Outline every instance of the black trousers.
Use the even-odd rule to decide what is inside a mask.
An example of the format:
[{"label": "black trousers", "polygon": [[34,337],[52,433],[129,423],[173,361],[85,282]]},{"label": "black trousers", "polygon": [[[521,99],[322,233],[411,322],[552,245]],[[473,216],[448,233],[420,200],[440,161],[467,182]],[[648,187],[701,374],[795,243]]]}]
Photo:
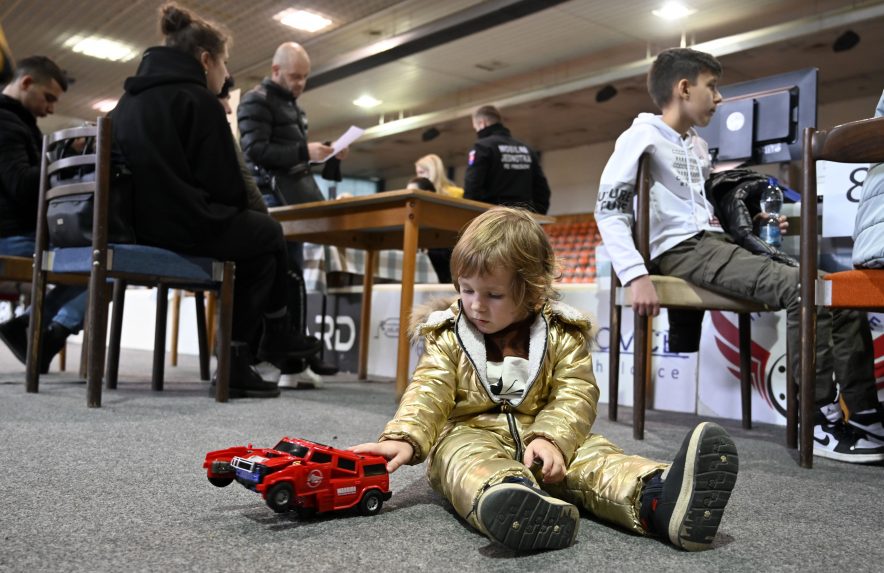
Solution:
[{"label": "black trousers", "polygon": [[288,255],[281,225],[269,215],[255,211],[246,210],[236,215],[222,230],[206,240],[194,254],[211,257],[220,260],[232,260],[236,263],[232,336],[233,340],[247,342],[254,340],[258,335],[265,313],[279,310],[287,305],[287,285]]}]

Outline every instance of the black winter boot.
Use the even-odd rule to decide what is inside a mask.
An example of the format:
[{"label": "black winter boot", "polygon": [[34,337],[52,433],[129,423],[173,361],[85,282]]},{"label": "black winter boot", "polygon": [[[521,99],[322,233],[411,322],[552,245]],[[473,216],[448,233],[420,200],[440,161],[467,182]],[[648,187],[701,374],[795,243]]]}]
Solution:
[{"label": "black winter boot", "polygon": [[270,362],[280,368],[288,359],[307,358],[318,353],[321,347],[321,343],[316,337],[293,333],[288,313],[282,317],[272,319],[264,318],[264,332],[259,345],[258,354],[258,360]]},{"label": "black winter boot", "polygon": [[26,364],[27,358],[28,330],[30,318],[30,314],[22,314],[0,324],[0,339],[5,343],[16,358],[24,364]]},{"label": "black winter boot", "polygon": [[40,362],[40,373],[44,374],[48,373],[52,361],[56,354],[62,350],[71,331],[62,325],[54,321],[43,331],[42,340]]},{"label": "black winter boot", "polygon": [[[233,341],[231,345],[231,352],[229,394],[230,398],[271,398],[280,396],[280,391],[277,384],[264,381],[253,365],[251,353],[247,343]],[[210,390],[210,395],[214,396],[217,379],[217,370],[213,375]]]}]

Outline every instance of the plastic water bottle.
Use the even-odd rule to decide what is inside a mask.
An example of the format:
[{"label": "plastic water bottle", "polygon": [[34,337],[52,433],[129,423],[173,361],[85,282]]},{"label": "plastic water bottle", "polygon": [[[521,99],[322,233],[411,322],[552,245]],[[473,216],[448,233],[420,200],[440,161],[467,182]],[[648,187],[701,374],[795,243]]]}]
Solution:
[{"label": "plastic water bottle", "polygon": [[783,199],[782,191],[773,179],[769,177],[768,182],[768,186],[762,193],[760,201],[761,210],[767,214],[767,219],[761,222],[758,235],[765,242],[774,247],[779,248],[782,242],[779,221],[780,212],[782,207]]}]

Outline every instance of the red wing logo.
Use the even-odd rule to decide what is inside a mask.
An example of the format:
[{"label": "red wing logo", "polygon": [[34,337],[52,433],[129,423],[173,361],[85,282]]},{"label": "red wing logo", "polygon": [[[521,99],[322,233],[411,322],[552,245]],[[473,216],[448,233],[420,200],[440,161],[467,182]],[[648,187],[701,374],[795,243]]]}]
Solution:
[{"label": "red wing logo", "polygon": [[[730,364],[729,371],[739,380],[740,376],[739,363],[739,329],[732,323],[719,311],[711,311],[711,317],[715,331],[715,342],[722,354]],[[751,345],[751,384],[770,406],[775,407],[766,390],[766,377],[767,365],[770,355],[769,351],[753,341]]]}]

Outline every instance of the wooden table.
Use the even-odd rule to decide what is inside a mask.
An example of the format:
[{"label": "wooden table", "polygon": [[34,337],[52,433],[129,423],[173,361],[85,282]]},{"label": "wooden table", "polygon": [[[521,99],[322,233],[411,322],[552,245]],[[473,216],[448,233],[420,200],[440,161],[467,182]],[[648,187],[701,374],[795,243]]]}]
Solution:
[{"label": "wooden table", "polygon": [[[454,246],[460,231],[469,221],[492,206],[482,202],[455,198],[435,193],[417,190],[388,191],[371,195],[273,208],[269,210],[272,216],[281,222],[286,238],[290,240],[366,250],[366,269],[374,269],[377,251],[384,249],[403,249],[403,261],[396,380],[397,396],[401,396],[408,382],[409,358],[408,320],[413,306],[415,262],[418,248],[442,248]],[[367,366],[373,273],[367,271],[364,275],[359,342],[358,377],[364,380],[367,376]],[[550,222],[552,218],[538,216],[542,222]]]}]

